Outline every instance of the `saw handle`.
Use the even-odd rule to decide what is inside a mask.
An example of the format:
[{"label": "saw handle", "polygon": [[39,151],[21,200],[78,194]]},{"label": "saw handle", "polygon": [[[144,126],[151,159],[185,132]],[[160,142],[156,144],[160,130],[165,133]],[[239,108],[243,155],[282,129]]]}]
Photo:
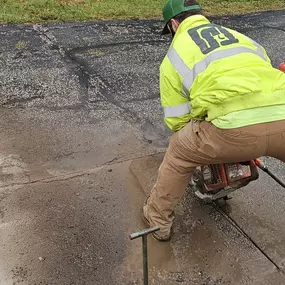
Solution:
[{"label": "saw handle", "polygon": [[284,188],[285,188],[285,183],[282,181],[276,176],[267,168],[265,164],[263,164],[261,160],[257,159],[255,159],[255,163],[257,167],[258,167],[266,173],[271,177],[280,185]]}]

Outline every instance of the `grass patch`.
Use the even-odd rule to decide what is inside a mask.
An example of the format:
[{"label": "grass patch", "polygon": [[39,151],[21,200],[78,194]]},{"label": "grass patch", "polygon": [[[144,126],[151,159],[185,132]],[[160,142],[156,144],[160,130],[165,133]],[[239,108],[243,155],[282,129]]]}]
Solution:
[{"label": "grass patch", "polygon": [[20,50],[23,49],[25,49],[27,46],[27,42],[23,41],[19,41],[16,45],[16,48]]},{"label": "grass patch", "polygon": [[[161,9],[167,0],[145,0],[141,1],[133,0],[0,0],[0,22],[11,23],[49,22],[52,21],[86,21],[108,19],[142,19],[157,18],[161,19]],[[201,0],[200,2],[207,15],[217,15],[243,13],[258,11],[284,9],[284,0],[231,0]]]}]

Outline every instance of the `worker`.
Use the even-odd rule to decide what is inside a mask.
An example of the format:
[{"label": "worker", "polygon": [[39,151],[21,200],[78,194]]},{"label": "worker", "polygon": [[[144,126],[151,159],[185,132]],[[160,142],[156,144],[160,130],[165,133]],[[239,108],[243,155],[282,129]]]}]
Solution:
[{"label": "worker", "polygon": [[161,101],[164,112],[166,125],[174,132],[170,140],[166,154],[158,172],[158,178],[143,207],[143,219],[150,227],[159,226],[161,230],[153,234],[154,238],[160,241],[166,241],[170,239],[176,205],[182,198],[189,183],[191,176],[197,167],[204,165],[240,162],[251,160],[263,156],[268,156],[276,158],[285,162],[285,74],[278,69],[274,69],[264,48],[249,37],[231,29],[211,23],[203,14],[200,6],[196,0],[168,0],[163,10],[165,25],[162,34],[171,34],[173,38],[167,54],[160,67],[160,83]]}]

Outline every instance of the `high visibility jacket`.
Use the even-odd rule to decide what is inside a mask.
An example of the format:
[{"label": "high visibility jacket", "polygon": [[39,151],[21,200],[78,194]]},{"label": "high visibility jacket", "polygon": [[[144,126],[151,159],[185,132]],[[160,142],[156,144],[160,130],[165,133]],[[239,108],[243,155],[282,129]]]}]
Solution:
[{"label": "high visibility jacket", "polygon": [[236,31],[210,23],[203,15],[195,15],[184,20],[179,27],[166,56],[160,67],[160,81],[161,101],[165,116],[165,121],[171,130],[178,131],[192,119],[210,121],[233,112],[252,108],[285,104],[285,74],[271,66],[271,62],[264,48],[248,37]]}]

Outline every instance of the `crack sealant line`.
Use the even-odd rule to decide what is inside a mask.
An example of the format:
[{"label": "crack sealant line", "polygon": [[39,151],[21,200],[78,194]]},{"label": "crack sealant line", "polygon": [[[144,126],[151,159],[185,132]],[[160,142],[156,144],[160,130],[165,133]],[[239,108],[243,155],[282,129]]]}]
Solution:
[{"label": "crack sealant line", "polygon": [[34,96],[27,98],[12,99],[0,104],[0,105],[4,107],[6,106],[18,104],[31,102],[38,99],[42,99],[46,98],[42,95],[38,95]]},{"label": "crack sealant line", "polygon": [[54,35],[51,32],[50,33],[48,28],[42,27],[44,26],[40,24],[36,24],[32,26],[34,31],[36,31],[39,35],[43,42],[54,48],[58,50],[60,54],[64,57],[66,57],[66,53],[65,49],[58,44],[57,40]]},{"label": "crack sealant line", "polygon": [[[41,25],[37,24],[33,25],[33,29],[38,33],[44,43],[48,45],[51,49],[56,49],[62,57],[63,59],[68,60],[75,64],[78,72],[80,73],[76,75],[79,77],[79,83],[84,89],[84,93],[87,93],[82,97],[83,101],[80,103],[86,102],[88,99],[89,78],[90,77],[88,67],[84,60],[76,58],[75,53],[71,50],[66,50],[64,47],[60,46],[55,37],[49,30]],[[122,106],[122,104],[114,99],[106,93],[103,96],[107,102],[111,103],[116,107],[121,109],[121,110],[126,112],[130,118],[134,118],[135,122],[139,122],[140,118],[133,112],[126,108]],[[102,78],[98,73],[99,72],[94,72],[98,78],[102,81],[106,88],[111,88]]]},{"label": "crack sealant line", "polygon": [[[37,24],[33,26],[33,30],[39,33],[40,36],[44,43],[45,43],[52,48],[58,50],[63,59],[67,59],[77,66],[76,67],[78,70],[79,74],[77,74],[79,78],[79,84],[85,89],[84,91],[85,95],[82,96],[82,100],[81,104],[89,100],[88,95],[88,89],[90,84],[89,80],[90,74],[90,70],[88,70],[88,67],[84,60],[76,58],[75,54],[74,49],[68,50],[61,46],[59,44],[57,40],[54,35],[50,32],[48,28],[46,28],[42,25]],[[122,105],[122,103],[116,100],[106,92],[105,94],[102,93],[104,99],[109,103],[122,110],[128,117],[130,119],[137,123],[141,121],[140,117],[134,112],[127,108]],[[93,71],[93,74],[97,76],[98,79],[104,83],[105,88],[109,88],[112,90],[111,86],[104,80],[102,78],[98,72]],[[117,45],[117,43],[113,43],[110,45]],[[121,44],[128,44],[126,43],[118,43]]]},{"label": "crack sealant line", "polygon": [[[102,43],[102,44],[79,47],[75,47],[68,50],[69,55],[70,54],[87,50],[88,49],[111,47],[125,45],[145,44],[158,43],[169,43],[169,40],[152,39],[154,40],[150,40],[140,41],[139,40],[133,41],[118,42],[108,43]],[[45,43],[49,44],[49,45],[57,48],[63,56],[67,56],[67,51],[64,47],[60,46],[55,36],[50,32],[48,28],[43,26],[44,25],[37,24],[33,25],[33,30],[39,33],[39,34],[44,41]]]},{"label": "crack sealant line", "polygon": [[89,71],[84,64],[84,60],[77,59],[73,54],[68,51],[68,48],[61,46],[54,35],[50,32],[48,28],[41,25],[37,24],[33,26],[33,30],[36,31],[43,42],[46,45],[52,50],[57,51],[62,58],[63,62],[69,65],[70,72],[78,77],[78,82],[82,89],[80,101],[80,105],[83,109],[88,108],[88,99],[89,101],[88,91],[90,83],[90,76]]},{"label": "crack sealant line", "polygon": [[273,264],[278,271],[284,273],[280,267],[278,265],[262,248],[245,232],[236,221],[223,211],[217,204],[213,203],[213,208],[219,212],[232,226],[236,229],[247,239],[256,247],[269,262]]},{"label": "crack sealant line", "polygon": [[94,45],[79,47],[74,47],[68,51],[72,53],[83,52],[89,49],[103,48],[114,47],[124,45],[134,45],[138,44],[143,45],[143,44],[162,43],[170,43],[170,41],[168,40],[157,40],[153,39],[155,40],[141,40],[120,42],[106,43],[105,43]]},{"label": "crack sealant line", "polygon": [[280,27],[272,26],[263,26],[263,28],[271,29],[280,31],[285,32],[285,26],[284,28]]}]

